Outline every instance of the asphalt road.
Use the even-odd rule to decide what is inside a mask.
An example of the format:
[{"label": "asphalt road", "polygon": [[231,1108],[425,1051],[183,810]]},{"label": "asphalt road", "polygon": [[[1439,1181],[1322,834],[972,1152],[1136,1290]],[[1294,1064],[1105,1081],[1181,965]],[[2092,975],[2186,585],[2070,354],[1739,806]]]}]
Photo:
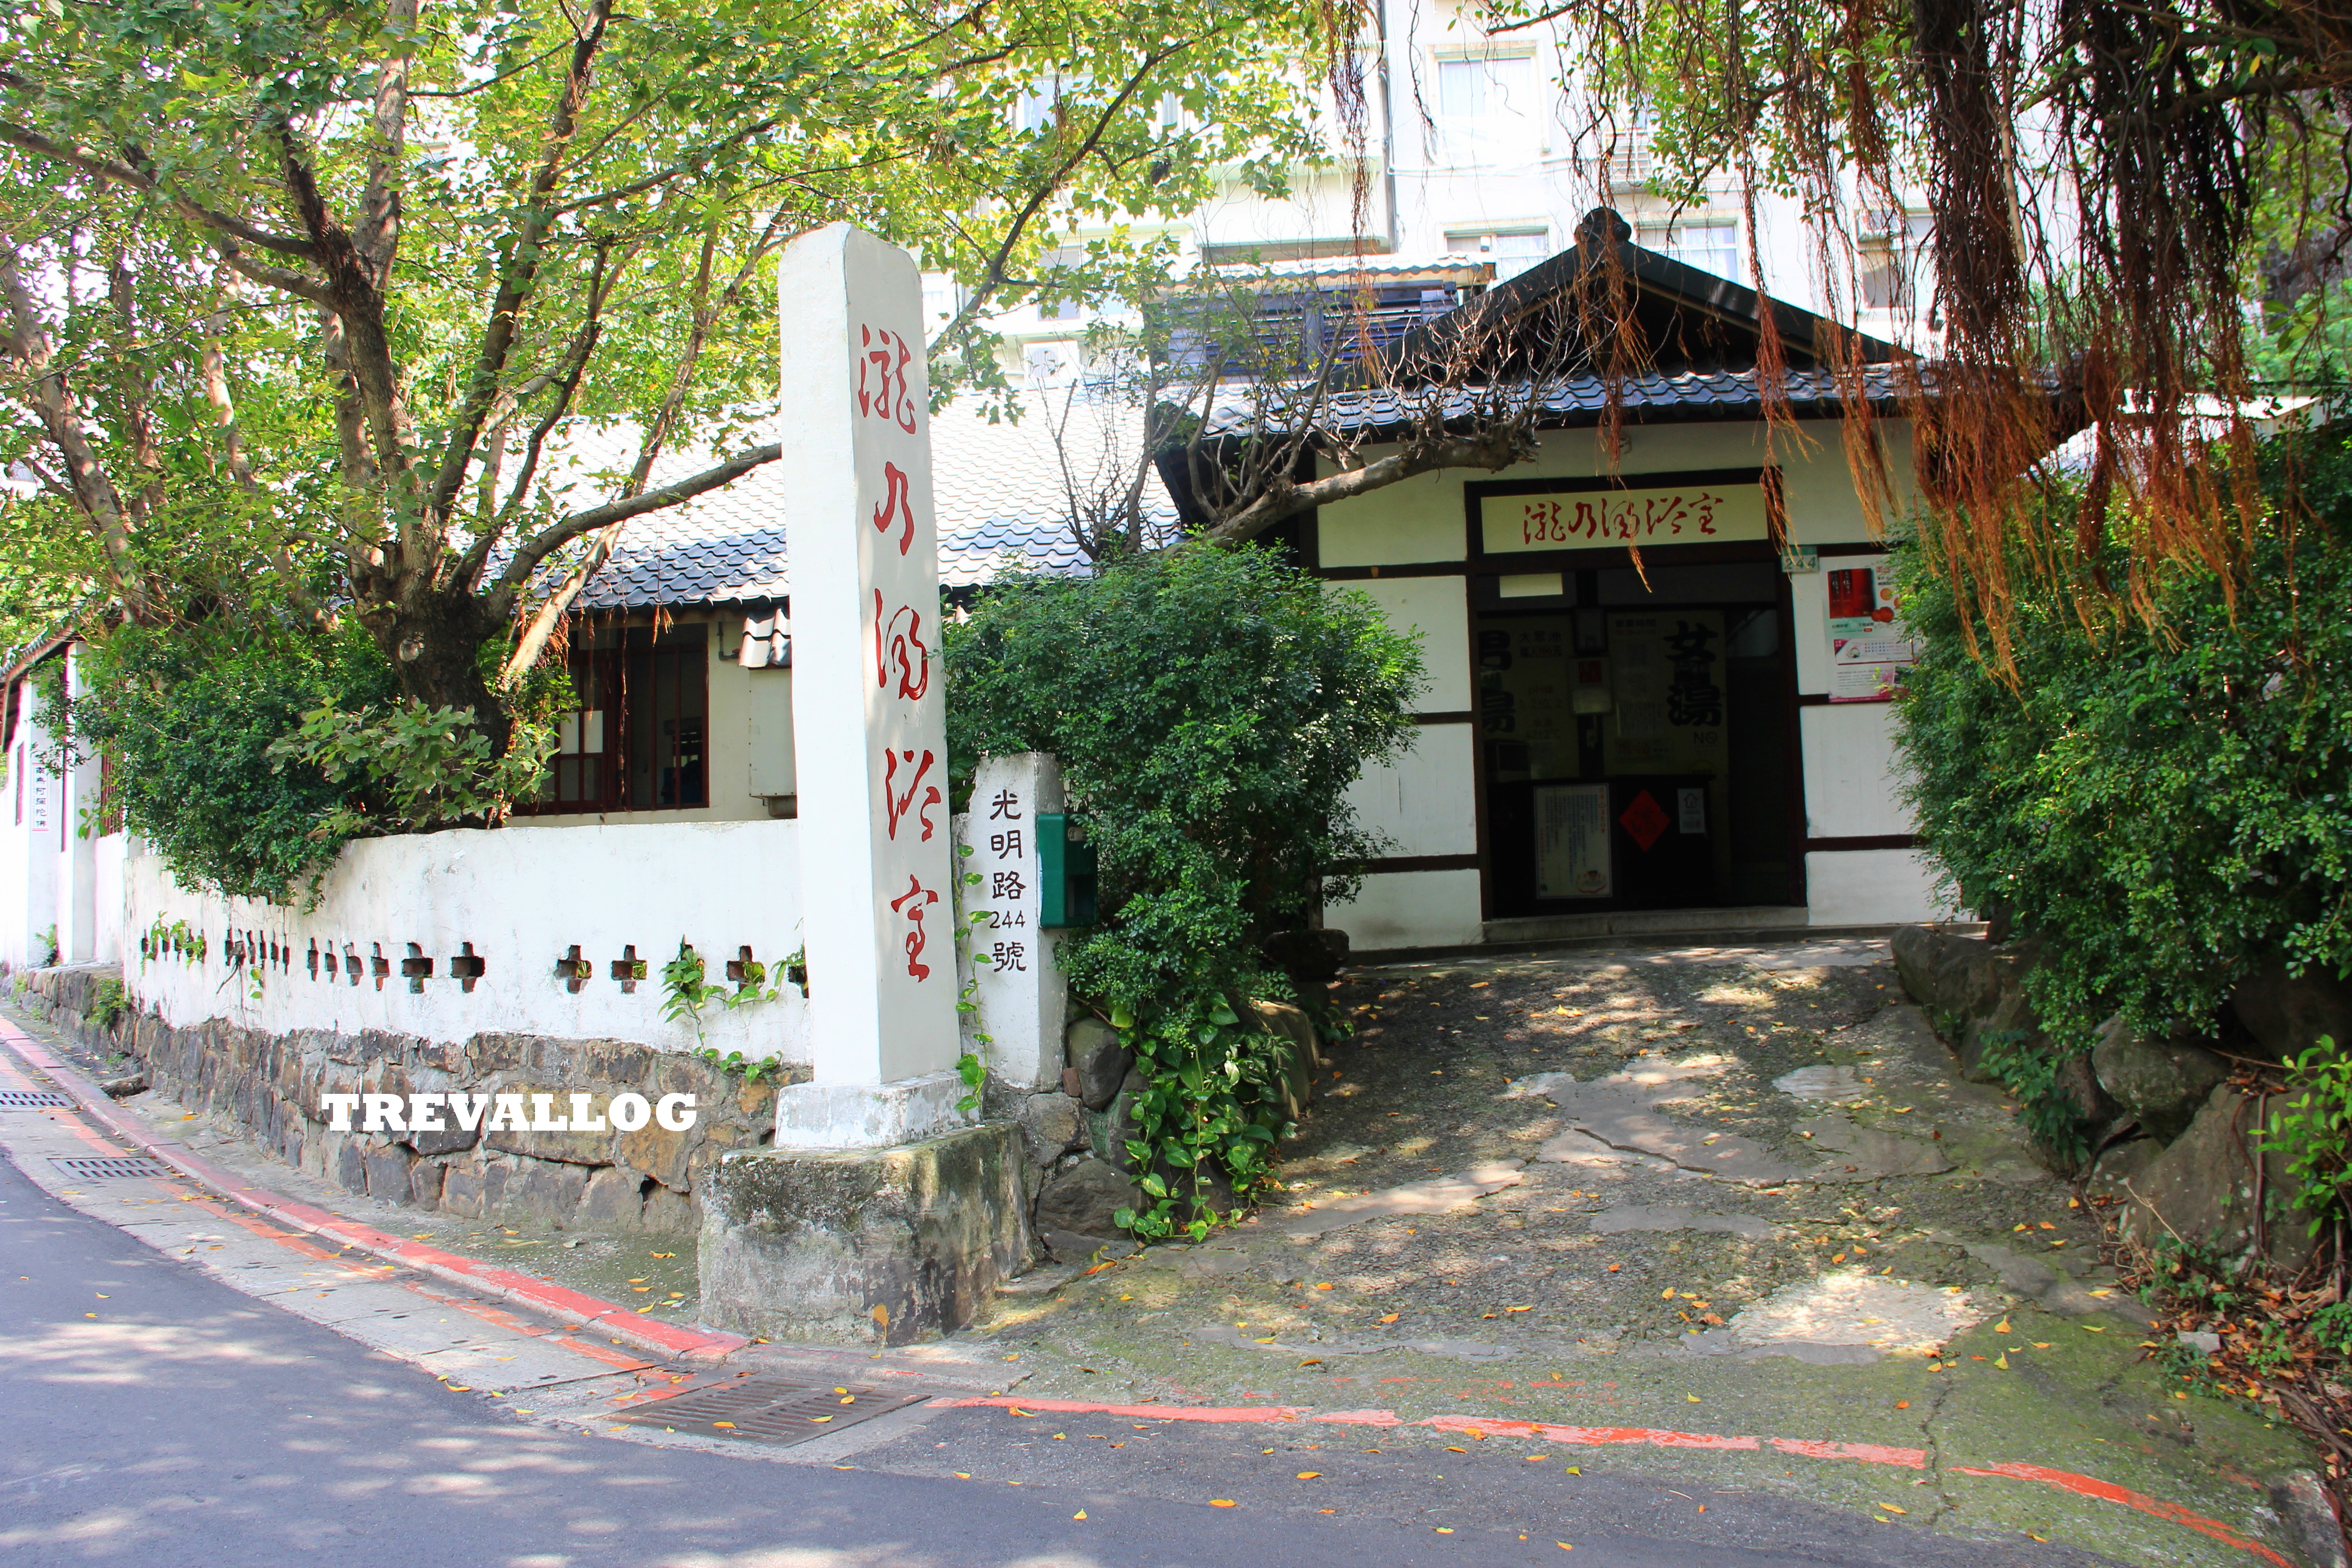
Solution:
[{"label": "asphalt road", "polygon": [[605,1564],[668,1568],[1087,1568],[1556,1563],[1658,1568],[1963,1568],[2105,1561],[2018,1542],[1976,1543],[1886,1525],[1793,1500],[1721,1499],[1702,1517],[1633,1466],[1602,1462],[1570,1497],[1533,1492],[1512,1455],[1442,1455],[1443,1475],[1423,1451],[1320,1459],[1347,1488],[1302,1500],[1286,1456],[1269,1472],[1258,1434],[1165,1424],[1115,1454],[1106,1443],[1054,1443],[1039,1426],[994,1410],[940,1410],[857,1456],[855,1469],[657,1447],[550,1430],[437,1382],[422,1371],[233,1289],[53,1199],[0,1160],[0,1552],[9,1563],[163,1568],[392,1562],[407,1568],[580,1568]]}]

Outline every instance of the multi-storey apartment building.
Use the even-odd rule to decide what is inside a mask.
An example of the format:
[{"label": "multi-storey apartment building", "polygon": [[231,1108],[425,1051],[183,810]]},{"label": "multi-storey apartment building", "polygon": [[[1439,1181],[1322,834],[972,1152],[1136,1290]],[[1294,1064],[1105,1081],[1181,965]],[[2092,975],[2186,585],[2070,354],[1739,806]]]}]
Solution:
[{"label": "multi-storey apartment building", "polygon": [[[1358,258],[1370,258],[1385,293],[1423,282],[1434,306],[1511,278],[1570,246],[1577,222],[1597,205],[1616,208],[1633,226],[1635,243],[1710,273],[1752,284],[1747,206],[1733,173],[1722,170],[1681,200],[1648,117],[1637,107],[1606,106],[1576,86],[1580,66],[1549,26],[1487,35],[1466,5],[1375,0],[1362,58],[1364,114],[1351,128],[1327,85],[1316,88],[1330,162],[1294,168],[1286,197],[1265,199],[1236,176],[1199,210],[1129,226],[1171,234],[1194,267],[1286,264],[1292,275],[1326,269],[1341,285]],[[1754,210],[1754,246],[1765,291],[1892,342],[1926,347],[1937,327],[1919,279],[1927,223],[1923,192],[1906,192],[1897,206],[1851,193],[1851,224],[1824,261],[1795,198],[1759,191]],[[1006,335],[1008,368],[1051,376],[1077,367],[1080,332],[1098,312],[1069,303],[1005,311],[994,323]],[[930,279],[932,312],[945,315],[956,301],[950,281]],[[1040,89],[1024,108],[1034,117],[1051,113],[1050,89]],[[1061,238],[1075,247],[1101,230],[1074,229]]]}]

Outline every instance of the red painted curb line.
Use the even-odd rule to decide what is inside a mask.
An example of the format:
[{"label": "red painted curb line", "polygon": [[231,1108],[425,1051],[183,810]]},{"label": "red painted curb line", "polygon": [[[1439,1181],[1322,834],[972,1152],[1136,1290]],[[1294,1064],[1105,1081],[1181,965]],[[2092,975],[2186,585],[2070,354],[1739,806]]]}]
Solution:
[{"label": "red painted curb line", "polygon": [[[995,1407],[1019,1414],[1088,1414],[1166,1422],[1262,1423],[1313,1422],[1380,1427],[1421,1426],[1445,1432],[1519,1436],[1532,1441],[1584,1446],[1634,1445],[1735,1451],[1772,1450],[1811,1458],[1845,1459],[1917,1469],[1927,1468],[1926,1450],[1803,1439],[1698,1434],[1655,1428],[1583,1426],[1443,1415],[1413,1421],[1382,1409],[1316,1413],[1309,1408],[1280,1405],[1233,1407],[1113,1405],[1053,1399],[991,1396],[939,1398],[929,1403],[934,1408]],[[2015,1479],[2046,1485],[2086,1498],[2116,1503],[2188,1528],[2283,1568],[2294,1568],[2287,1558],[2221,1523],[2182,1508],[2088,1476],[2026,1463],[2005,1463],[1988,1467],[1950,1467],[1946,1474]]]},{"label": "red painted curb line", "polygon": [[719,1362],[751,1342],[740,1335],[688,1330],[646,1320],[628,1307],[389,1233],[274,1193],[213,1162],[161,1142],[150,1130],[116,1106],[95,1084],[5,1019],[0,1019],[0,1044],[33,1069],[47,1075],[89,1116],[150,1156],[215,1190],[228,1200],[291,1228],[361,1249],[552,1317],[573,1328],[594,1327],[608,1335],[667,1358]]}]

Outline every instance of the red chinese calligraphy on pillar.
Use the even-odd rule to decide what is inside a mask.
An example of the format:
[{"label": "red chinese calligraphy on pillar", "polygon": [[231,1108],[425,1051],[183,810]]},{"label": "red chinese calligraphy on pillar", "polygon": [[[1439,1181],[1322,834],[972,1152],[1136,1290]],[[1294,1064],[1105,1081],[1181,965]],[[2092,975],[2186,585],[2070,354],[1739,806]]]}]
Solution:
[{"label": "red chinese calligraphy on pillar", "polygon": [[872,521],[877,531],[887,535],[895,521],[902,530],[898,543],[898,553],[903,556],[908,553],[914,535],[915,523],[908,499],[908,475],[894,463],[885,462],[886,496],[875,507]]},{"label": "red chinese calligraphy on pillar", "polygon": [[879,589],[874,591],[875,617],[874,629],[875,667],[877,689],[888,689],[894,666],[898,678],[898,697],[918,700],[927,693],[929,681],[928,647],[919,638],[921,614],[909,605],[901,605],[885,618],[885,601]]},{"label": "red chinese calligraphy on pillar", "polygon": [[914,400],[906,368],[914,357],[904,335],[871,326],[860,326],[857,404],[861,416],[889,420],[909,435],[918,429]]},{"label": "red chinese calligraphy on pillar", "polygon": [[910,873],[908,891],[889,902],[889,908],[907,921],[910,928],[904,938],[908,973],[919,982],[928,980],[931,968],[919,961],[928,942],[923,923],[925,909],[939,902],[939,893],[922,887],[918,878]]},{"label": "red chinese calligraphy on pillar", "polygon": [[[886,750],[886,808],[888,837],[895,841],[898,826],[907,815],[915,815],[921,825],[920,842],[931,839],[936,827],[927,815],[929,808],[941,803],[942,798],[938,786],[924,784],[924,778],[936,761],[932,751],[923,750],[918,765],[915,751]],[[896,781],[903,759],[909,768],[910,777],[902,793]],[[924,792],[920,806],[914,805],[917,790]]]}]

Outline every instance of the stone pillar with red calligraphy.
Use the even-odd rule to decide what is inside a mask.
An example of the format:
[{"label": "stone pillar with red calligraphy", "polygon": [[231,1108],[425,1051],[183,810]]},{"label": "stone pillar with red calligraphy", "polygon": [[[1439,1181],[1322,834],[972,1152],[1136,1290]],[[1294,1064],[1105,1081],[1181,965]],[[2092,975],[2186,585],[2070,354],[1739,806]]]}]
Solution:
[{"label": "stone pillar with red calligraphy", "polygon": [[939,647],[940,596],[930,457],[929,395],[918,266],[907,253],[846,224],[804,234],[784,251],[780,268],[782,468],[794,645],[793,700],[805,942],[814,1055],[814,1079],[779,1095],[777,1143],[780,1148],[872,1148],[931,1136],[971,1122],[961,1111],[951,838]]}]

